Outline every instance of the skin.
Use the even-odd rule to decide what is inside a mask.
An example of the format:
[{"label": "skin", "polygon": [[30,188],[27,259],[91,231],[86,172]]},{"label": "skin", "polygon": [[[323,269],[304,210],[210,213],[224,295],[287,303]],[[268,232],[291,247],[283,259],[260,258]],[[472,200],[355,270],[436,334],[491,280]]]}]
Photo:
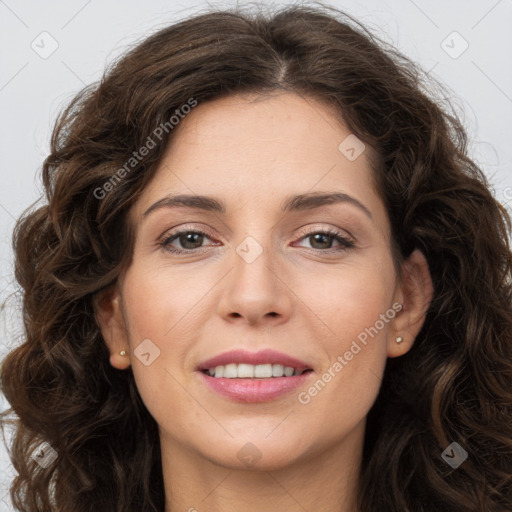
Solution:
[{"label": "skin", "polygon": [[[367,415],[378,394],[387,357],[398,357],[410,350],[421,327],[432,295],[432,283],[424,256],[417,250],[402,264],[403,280],[397,278],[390,248],[390,225],[384,205],[373,185],[370,147],[352,162],[337,147],[351,133],[324,104],[289,92],[264,96],[236,95],[199,105],[180,123],[155,175],[129,213],[129,220],[137,227],[133,261],[114,288],[100,296],[97,317],[114,366],[123,371],[131,365],[141,397],[160,428],[167,511],[324,511],[356,512],[355,499]],[[267,403],[243,404],[216,394],[205,386],[195,370],[198,363],[228,350],[242,348],[254,352],[270,347],[307,362],[314,370],[302,392],[306,390],[344,355],[362,332],[392,310],[393,303],[402,305],[402,310],[386,323],[368,342],[308,403],[299,403],[297,391]],[[325,205],[317,209],[283,213],[280,204],[290,195],[319,192],[344,192],[364,204],[371,216],[350,202]],[[214,195],[226,205],[225,215],[191,208],[160,208],[143,217],[148,208],[168,194]],[[190,252],[178,256],[158,245],[161,238],[183,228],[205,230],[212,233],[185,246],[176,238],[170,246]],[[144,365],[133,353],[143,339],[150,339],[161,353],[149,366]],[[250,235],[264,251],[249,264],[235,249]],[[354,248],[344,248],[335,238],[317,239],[311,235],[329,228],[355,243]],[[250,465],[239,455],[241,449],[261,457]]]}]

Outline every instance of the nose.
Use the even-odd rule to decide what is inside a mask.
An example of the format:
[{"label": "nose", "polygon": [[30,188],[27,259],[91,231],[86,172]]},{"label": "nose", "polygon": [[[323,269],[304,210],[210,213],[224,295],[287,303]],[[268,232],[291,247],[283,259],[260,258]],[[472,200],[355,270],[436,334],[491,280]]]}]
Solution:
[{"label": "nose", "polygon": [[278,256],[265,246],[260,245],[254,239],[246,244],[242,243],[233,254],[231,270],[226,277],[223,283],[222,293],[218,308],[218,314],[227,321],[254,326],[277,326],[289,320],[292,310],[294,293],[290,287],[289,276]]}]

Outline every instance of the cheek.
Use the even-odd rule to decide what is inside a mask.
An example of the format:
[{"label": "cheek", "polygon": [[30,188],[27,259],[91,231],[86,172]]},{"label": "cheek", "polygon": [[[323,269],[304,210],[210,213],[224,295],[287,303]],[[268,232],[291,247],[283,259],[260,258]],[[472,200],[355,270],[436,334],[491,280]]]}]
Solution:
[{"label": "cheek", "polygon": [[[162,269],[158,272],[148,272],[134,264],[127,273],[123,282],[122,296],[123,300],[123,311],[131,355],[131,364],[138,389],[145,403],[159,400],[158,395],[169,375],[164,371],[169,368],[168,351],[165,347],[165,341],[171,339],[176,329],[175,325],[180,325],[179,320],[182,316],[183,302],[178,299],[179,295],[167,275],[170,269]],[[173,350],[171,355],[176,356],[178,352]]]},{"label": "cheek", "polygon": [[185,408],[190,409],[190,395],[186,392],[187,383],[184,378],[184,372],[189,352],[197,340],[200,328],[213,313],[212,304],[208,299],[214,283],[220,278],[209,274],[197,267],[186,270],[160,265],[147,270],[141,265],[133,265],[125,276],[123,287],[124,312],[127,325],[133,371],[138,390],[144,403],[155,419],[163,421],[170,410],[181,411]]},{"label": "cheek", "polygon": [[322,335],[316,341],[320,350],[325,354],[323,366],[319,372],[319,382],[312,388],[306,389],[301,403],[311,401],[312,409],[318,408],[316,417],[321,418],[329,411],[323,411],[324,407],[342,417],[353,415],[357,418],[362,418],[368,411],[377,395],[387,358],[386,353],[387,334],[395,312],[392,307],[394,286],[392,279],[394,275],[392,267],[383,270],[382,265],[370,263],[366,266],[346,267],[323,277],[316,276],[315,282],[318,286],[313,291],[304,287],[298,292],[308,306],[322,321]]},{"label": "cheek", "polygon": [[[337,340],[341,344],[345,343],[350,339],[355,339],[360,333],[373,326],[380,319],[380,315],[384,315],[391,309],[394,289],[393,281],[394,273],[391,263],[385,267],[380,263],[370,261],[363,265],[360,261],[356,264],[347,264],[336,269],[313,273],[309,277],[303,274],[298,282],[301,286],[295,288],[299,297],[322,321],[323,326],[330,339]],[[379,324],[380,330],[386,330],[388,323],[384,327]]]},{"label": "cheek", "polygon": [[146,338],[151,338],[159,345],[168,344],[178,331],[182,340],[184,331],[193,330],[196,311],[201,302],[212,288],[213,279],[208,279],[201,270],[197,268],[188,272],[169,266],[160,266],[144,272],[134,267],[132,272],[127,274],[123,291],[123,295],[126,299],[126,314],[128,319],[131,344]]}]

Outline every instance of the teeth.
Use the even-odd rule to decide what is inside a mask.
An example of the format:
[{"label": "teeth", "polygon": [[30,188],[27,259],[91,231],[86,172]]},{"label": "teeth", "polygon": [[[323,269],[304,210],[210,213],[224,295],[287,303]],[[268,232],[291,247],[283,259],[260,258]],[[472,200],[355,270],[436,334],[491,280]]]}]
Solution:
[{"label": "teeth", "polygon": [[255,375],[255,368],[253,365],[245,364],[239,364],[237,369],[238,377],[241,378],[253,378],[259,375]]},{"label": "teeth", "polygon": [[272,376],[275,377],[280,377],[284,375],[284,366],[279,364],[276,364],[272,365]]},{"label": "teeth", "polygon": [[[229,364],[224,366],[223,371],[223,377],[226,378],[236,378],[238,375],[238,365],[234,364]],[[217,373],[217,367],[216,369],[216,375]]]},{"label": "teeth", "polygon": [[208,369],[208,374],[213,377],[218,378],[222,377],[227,378],[256,378],[287,377],[298,375],[302,373],[296,370],[292,367],[288,367],[278,364],[266,364],[254,365],[243,363],[239,364],[229,364]]}]

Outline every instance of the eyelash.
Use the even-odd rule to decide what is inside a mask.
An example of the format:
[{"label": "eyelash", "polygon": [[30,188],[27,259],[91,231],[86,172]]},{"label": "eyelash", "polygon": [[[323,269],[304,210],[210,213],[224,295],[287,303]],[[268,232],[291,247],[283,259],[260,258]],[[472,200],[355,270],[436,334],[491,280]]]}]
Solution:
[{"label": "eyelash", "polygon": [[[322,234],[334,238],[334,240],[340,243],[341,247],[336,249],[317,249],[311,248],[310,250],[326,253],[346,251],[355,247],[355,243],[339,234],[339,232],[332,228],[327,228],[323,230],[316,228],[311,228],[299,239],[301,240],[309,237],[315,234]],[[210,238],[214,238],[208,232],[197,229],[188,229],[186,228],[170,234],[159,241],[158,244],[165,251],[175,254],[183,254],[187,253],[191,254],[200,252],[207,247],[202,247],[194,249],[180,249],[172,248],[169,244],[183,234],[192,233],[202,235]]]}]

